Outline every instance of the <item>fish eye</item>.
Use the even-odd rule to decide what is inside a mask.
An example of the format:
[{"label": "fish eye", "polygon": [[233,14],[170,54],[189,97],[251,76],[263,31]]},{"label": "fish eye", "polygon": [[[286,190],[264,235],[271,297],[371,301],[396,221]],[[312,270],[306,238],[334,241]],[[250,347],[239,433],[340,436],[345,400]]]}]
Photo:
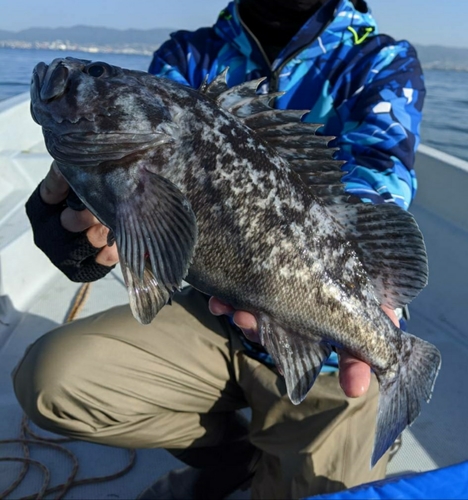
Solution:
[{"label": "fish eye", "polygon": [[112,75],[112,68],[109,64],[102,62],[95,62],[88,65],[84,68],[84,72],[93,77],[98,78],[104,76],[108,76]]}]

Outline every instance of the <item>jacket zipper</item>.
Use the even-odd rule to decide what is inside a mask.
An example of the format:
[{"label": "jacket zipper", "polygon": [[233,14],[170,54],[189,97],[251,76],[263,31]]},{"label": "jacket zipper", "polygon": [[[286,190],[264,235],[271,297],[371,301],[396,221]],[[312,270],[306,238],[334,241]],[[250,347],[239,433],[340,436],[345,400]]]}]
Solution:
[{"label": "jacket zipper", "polygon": [[[277,70],[271,72],[269,87],[269,92],[274,92],[278,90],[278,86],[279,76],[284,66],[300,53],[308,46],[315,42],[323,33],[328,27],[332,23],[331,19],[312,40],[306,45],[300,48],[296,51],[290,56],[281,63]],[[242,26],[245,30],[252,38],[263,57],[271,71],[271,64],[264,50],[256,37],[243,21],[239,13],[238,7],[238,3],[235,1],[235,7],[238,19],[239,19]]]},{"label": "jacket zipper", "polygon": [[297,50],[281,63],[275,71],[272,71],[272,77],[270,83],[270,91],[274,92],[278,90],[279,76],[282,70],[285,66],[287,64],[299,54],[307,47],[311,45],[321,36],[331,23],[333,21],[329,21],[311,41]]},{"label": "jacket zipper", "polygon": [[251,36],[258,48],[269,68],[271,69],[271,65],[267,56],[264,50],[256,37],[243,21],[240,15],[238,8],[238,3],[236,0],[235,4],[235,8],[238,19],[239,19],[242,26],[247,33]]}]

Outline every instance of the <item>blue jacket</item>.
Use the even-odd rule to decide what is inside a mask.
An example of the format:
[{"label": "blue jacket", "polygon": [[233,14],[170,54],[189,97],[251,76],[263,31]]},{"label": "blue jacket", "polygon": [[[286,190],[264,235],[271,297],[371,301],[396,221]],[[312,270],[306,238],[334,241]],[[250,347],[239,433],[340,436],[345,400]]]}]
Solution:
[{"label": "blue jacket", "polygon": [[236,2],[231,2],[220,14],[214,26],[193,31],[177,31],[155,52],[149,72],[198,88],[207,74],[210,81],[225,68],[229,66],[228,83],[231,86],[263,76],[267,76],[270,89],[288,92],[276,102],[279,108],[311,109],[304,120],[324,124],[321,134],[336,136],[333,145],[341,148],[335,157],[348,161],[343,169],[348,173],[343,178],[347,191],[375,203],[392,201],[407,209],[416,193],[416,179],[413,168],[415,151],[419,142],[419,130],[425,90],[422,71],[414,48],[406,41],[396,42],[388,36],[379,34],[375,20],[370,13],[359,12],[349,0],[330,1],[311,17],[271,65],[254,37],[240,19]]},{"label": "blue jacket", "polygon": [[[236,1],[230,3],[220,14],[214,26],[193,31],[177,31],[155,53],[148,72],[197,88],[207,75],[209,82],[228,66],[228,86],[266,76],[268,80],[262,91],[288,91],[274,103],[278,108],[311,109],[304,119],[309,122],[324,123],[321,134],[336,137],[333,146],[339,147],[336,158],[348,161],[343,168],[347,173],[343,178],[347,191],[373,203],[395,202],[407,210],[415,194],[417,184],[413,168],[415,152],[419,142],[419,131],[425,90],[422,71],[414,48],[406,41],[396,42],[387,35],[380,35],[375,21],[371,14],[357,11],[350,0],[329,0],[302,28],[271,64],[253,35],[239,18]],[[248,354],[267,363],[273,363],[268,354],[257,349],[241,335]],[[322,370],[336,370],[337,356],[333,353]]]}]

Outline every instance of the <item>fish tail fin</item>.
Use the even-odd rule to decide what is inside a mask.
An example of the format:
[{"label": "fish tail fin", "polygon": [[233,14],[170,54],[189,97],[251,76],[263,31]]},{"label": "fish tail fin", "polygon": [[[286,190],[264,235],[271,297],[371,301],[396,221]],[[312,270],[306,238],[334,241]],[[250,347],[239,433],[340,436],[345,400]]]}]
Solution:
[{"label": "fish tail fin", "polygon": [[393,378],[378,377],[380,386],[380,395],[377,418],[376,431],[373,453],[371,461],[371,468],[375,465],[405,428],[413,422],[419,414],[421,409],[420,403],[422,399],[429,402],[441,363],[440,353],[435,346],[410,334],[403,333],[403,343],[402,358],[399,371]]}]

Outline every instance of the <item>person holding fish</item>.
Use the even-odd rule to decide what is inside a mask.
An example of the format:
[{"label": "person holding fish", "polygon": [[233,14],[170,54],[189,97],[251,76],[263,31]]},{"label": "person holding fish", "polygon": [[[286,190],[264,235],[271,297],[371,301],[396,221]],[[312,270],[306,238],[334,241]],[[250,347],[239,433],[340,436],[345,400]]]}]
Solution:
[{"label": "person holding fish", "polygon": [[[212,28],[176,32],[155,53],[148,72],[162,80],[97,62],[66,59],[36,66],[32,87],[32,115],[43,126],[47,147],[55,160],[50,171],[26,204],[37,244],[72,281],[87,282],[103,278],[120,260],[132,307],[120,307],[65,325],[39,339],[28,351],[14,374],[15,392],[26,413],[41,427],[79,439],[115,446],[165,448],[188,466],[158,479],[139,498],[223,498],[242,487],[251,486],[253,498],[298,498],[340,490],[385,477],[390,446],[419,413],[421,399],[429,399],[440,362],[438,351],[428,343],[401,331],[395,310],[407,304],[426,283],[427,266],[423,240],[408,208],[417,190],[413,166],[425,91],[421,69],[413,46],[380,34],[364,0],[239,0],[228,4]],[[248,422],[239,411],[249,406],[253,414]],[[192,284],[173,294],[183,277]],[[131,197],[124,191],[136,183]]]}]

